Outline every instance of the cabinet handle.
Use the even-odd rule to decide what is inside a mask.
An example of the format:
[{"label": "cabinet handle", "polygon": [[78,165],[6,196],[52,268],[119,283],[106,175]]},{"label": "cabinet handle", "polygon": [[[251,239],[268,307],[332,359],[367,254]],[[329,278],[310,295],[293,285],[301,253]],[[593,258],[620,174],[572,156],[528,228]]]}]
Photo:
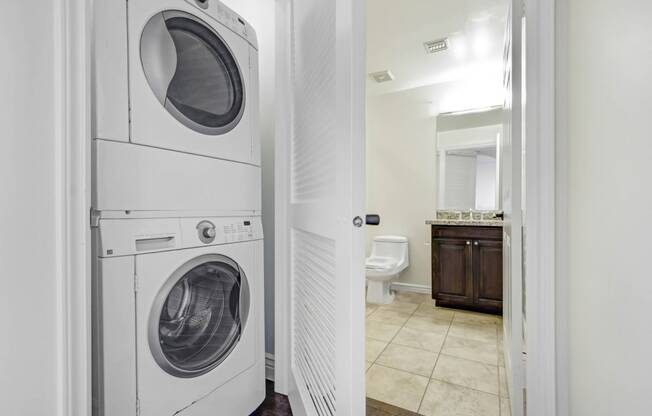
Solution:
[{"label": "cabinet handle", "polygon": [[479,244],[479,242],[475,241],[474,244],[476,246],[480,245]]},{"label": "cabinet handle", "polygon": [[470,245],[471,243],[471,241],[466,241],[466,245]]}]

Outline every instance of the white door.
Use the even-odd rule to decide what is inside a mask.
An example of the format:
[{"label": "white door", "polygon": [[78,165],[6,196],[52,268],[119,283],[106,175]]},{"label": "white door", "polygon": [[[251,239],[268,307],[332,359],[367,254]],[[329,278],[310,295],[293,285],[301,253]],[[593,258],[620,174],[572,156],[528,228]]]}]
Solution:
[{"label": "white door", "polygon": [[510,9],[507,32],[507,43],[505,51],[505,82],[506,92],[504,133],[500,144],[501,184],[502,208],[504,212],[503,283],[504,297],[504,341],[505,367],[511,402],[512,416],[523,416],[524,359],[523,352],[523,296],[522,271],[522,174],[523,79],[522,44],[522,0],[514,0]]},{"label": "white door", "polygon": [[364,2],[345,0],[287,0],[278,3],[286,26],[280,27],[283,52],[278,57],[286,61],[279,66],[281,81],[276,89],[283,98],[279,102],[279,121],[287,123],[277,146],[277,164],[282,164],[276,174],[282,176],[277,195],[277,207],[285,213],[277,220],[277,260],[287,265],[276,278],[277,283],[288,288],[275,299],[287,306],[278,325],[287,326],[283,350],[275,354],[287,354],[285,366],[289,398],[295,415],[320,415],[357,416],[365,414],[364,353],[364,214]]}]

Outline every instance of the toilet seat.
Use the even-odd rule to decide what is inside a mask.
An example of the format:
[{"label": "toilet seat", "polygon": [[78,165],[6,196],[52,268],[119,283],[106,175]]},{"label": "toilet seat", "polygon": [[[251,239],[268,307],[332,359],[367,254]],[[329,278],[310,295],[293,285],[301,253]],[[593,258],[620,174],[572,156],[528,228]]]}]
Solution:
[{"label": "toilet seat", "polygon": [[365,267],[367,271],[386,272],[396,268],[399,262],[395,259],[385,257],[381,257],[373,258],[369,257],[366,261]]}]

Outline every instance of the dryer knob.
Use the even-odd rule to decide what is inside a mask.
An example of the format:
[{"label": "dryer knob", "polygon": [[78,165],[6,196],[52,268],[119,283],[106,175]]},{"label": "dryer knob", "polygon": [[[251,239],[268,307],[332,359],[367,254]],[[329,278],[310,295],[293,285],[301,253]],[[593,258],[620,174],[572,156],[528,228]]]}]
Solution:
[{"label": "dryer knob", "polygon": [[211,239],[215,238],[216,234],[215,228],[214,228],[210,227],[212,228],[206,228],[203,230],[203,234],[205,238]]}]

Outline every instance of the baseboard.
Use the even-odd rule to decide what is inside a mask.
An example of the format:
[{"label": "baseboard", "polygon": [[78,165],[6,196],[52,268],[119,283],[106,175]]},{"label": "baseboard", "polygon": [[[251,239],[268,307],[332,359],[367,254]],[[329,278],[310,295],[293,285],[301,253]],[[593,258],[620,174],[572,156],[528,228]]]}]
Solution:
[{"label": "baseboard", "polygon": [[393,290],[400,291],[414,292],[417,293],[431,294],[432,292],[431,286],[415,284],[410,283],[398,282],[393,282],[391,286]]},{"label": "baseboard", "polygon": [[274,373],[275,359],[273,354],[267,353],[265,355],[265,377],[267,380],[274,381]]}]

